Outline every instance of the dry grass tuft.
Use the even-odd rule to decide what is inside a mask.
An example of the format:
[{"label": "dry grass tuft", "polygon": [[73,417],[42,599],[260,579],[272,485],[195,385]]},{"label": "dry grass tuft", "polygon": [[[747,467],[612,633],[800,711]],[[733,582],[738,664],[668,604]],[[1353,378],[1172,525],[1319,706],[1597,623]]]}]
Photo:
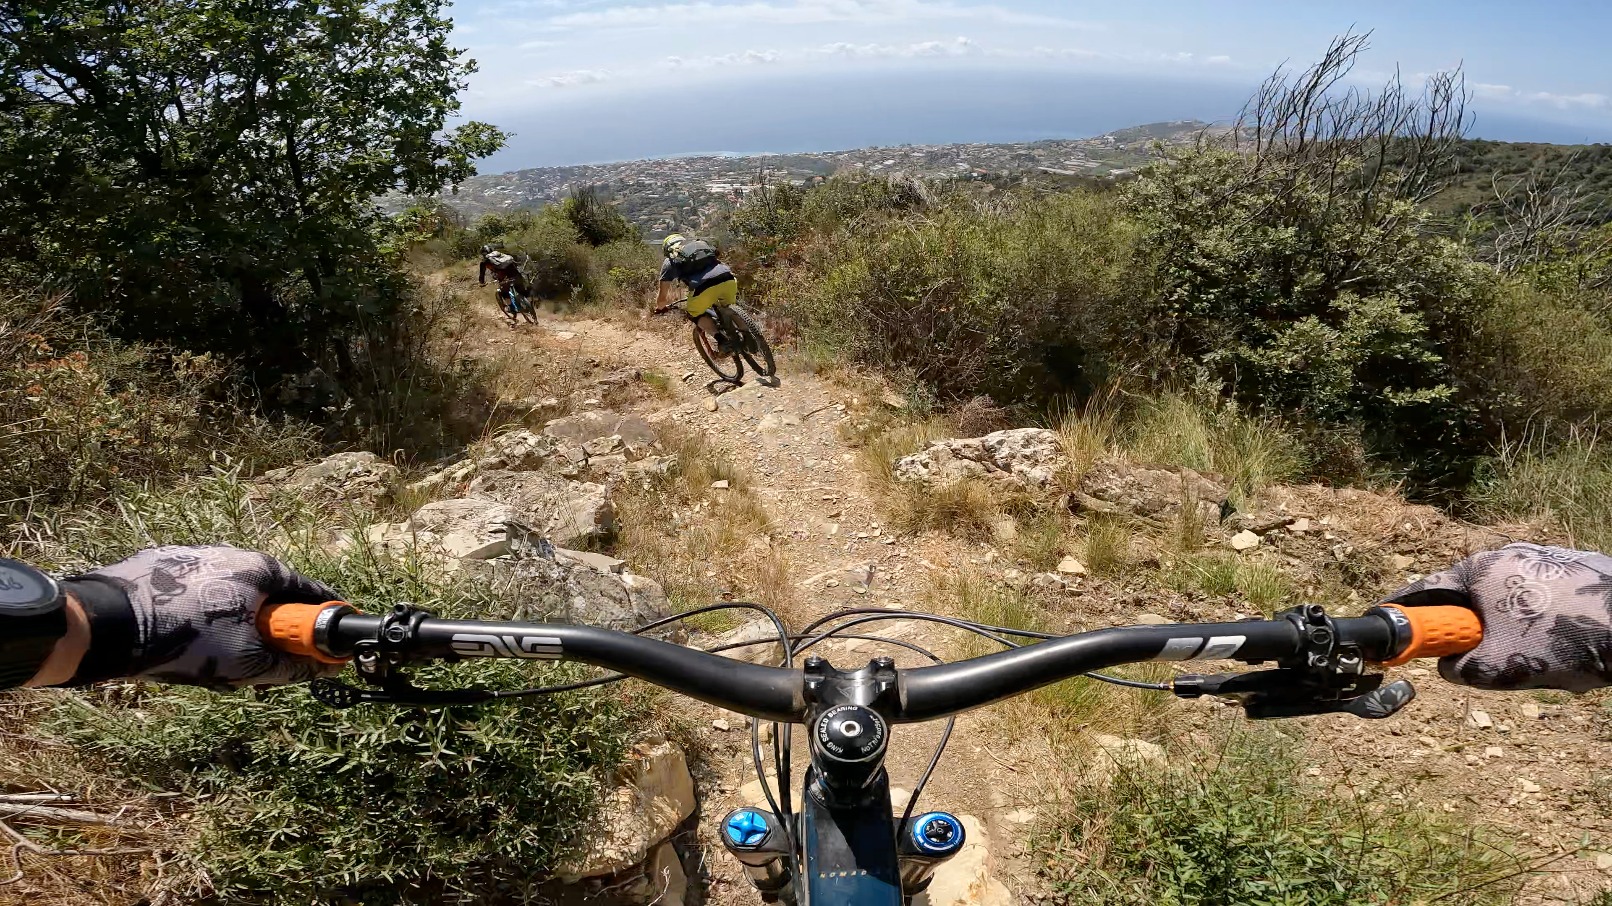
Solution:
[{"label": "dry grass tuft", "polygon": [[[632,564],[635,570],[663,584],[676,610],[688,610],[726,599],[751,600],[774,609],[787,618],[794,604],[789,562],[781,547],[771,542],[771,522],[764,503],[753,488],[747,475],[699,434],[690,433],[664,436],[661,444],[676,457],[678,465],[671,475],[620,490],[616,502],[621,529],[616,540],[616,553]],[[734,626],[743,618],[736,613],[718,612],[691,620],[695,627],[718,633]],[[712,488],[714,483],[727,481],[727,489]]]}]

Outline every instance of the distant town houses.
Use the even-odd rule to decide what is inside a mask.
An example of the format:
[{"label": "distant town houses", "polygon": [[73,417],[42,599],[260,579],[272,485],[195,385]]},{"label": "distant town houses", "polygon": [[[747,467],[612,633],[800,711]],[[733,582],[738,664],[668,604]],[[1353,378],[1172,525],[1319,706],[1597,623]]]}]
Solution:
[{"label": "distant town houses", "polygon": [[841,171],[931,178],[982,179],[1036,172],[1062,176],[1111,177],[1129,174],[1152,158],[1158,147],[1192,142],[1208,125],[1194,120],[1133,127],[1089,138],[1005,144],[969,143],[868,148],[829,152],[758,155],[719,155],[642,160],[605,164],[539,168],[473,177],[442,199],[472,218],[486,212],[537,207],[560,200],[575,188],[593,185],[645,231],[656,234],[672,227],[698,229],[726,212],[761,185],[806,184]]}]

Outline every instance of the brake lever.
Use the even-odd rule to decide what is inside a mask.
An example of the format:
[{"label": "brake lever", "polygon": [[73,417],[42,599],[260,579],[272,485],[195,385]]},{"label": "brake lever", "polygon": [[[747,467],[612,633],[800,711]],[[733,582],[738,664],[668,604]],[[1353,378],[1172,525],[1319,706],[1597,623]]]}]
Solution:
[{"label": "brake lever", "polygon": [[1308,671],[1285,669],[1210,675],[1183,675],[1173,680],[1172,691],[1180,698],[1196,698],[1208,695],[1237,699],[1250,719],[1272,719],[1334,713],[1348,713],[1366,719],[1381,719],[1391,716],[1415,698],[1415,689],[1408,681],[1400,680],[1384,685],[1382,674],[1365,674],[1354,677],[1346,686],[1328,688],[1318,683]]}]

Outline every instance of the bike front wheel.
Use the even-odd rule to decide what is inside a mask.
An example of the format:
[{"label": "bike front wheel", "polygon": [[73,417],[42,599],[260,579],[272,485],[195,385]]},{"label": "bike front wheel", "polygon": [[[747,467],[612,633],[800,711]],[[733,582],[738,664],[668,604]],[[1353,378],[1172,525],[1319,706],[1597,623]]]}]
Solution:
[{"label": "bike front wheel", "polygon": [[694,343],[701,356],[710,368],[722,379],[730,383],[738,383],[743,375],[743,364],[738,353],[732,352],[724,354],[719,348],[715,339],[711,337],[696,323],[693,327]]},{"label": "bike front wheel", "polygon": [[729,308],[730,319],[740,334],[738,345],[744,359],[759,377],[773,377],[776,370],[773,352],[759,327],[747,312],[737,306]]},{"label": "bike front wheel", "polygon": [[518,310],[523,318],[530,324],[536,325],[538,322],[535,311],[535,305],[529,296],[517,295]]}]

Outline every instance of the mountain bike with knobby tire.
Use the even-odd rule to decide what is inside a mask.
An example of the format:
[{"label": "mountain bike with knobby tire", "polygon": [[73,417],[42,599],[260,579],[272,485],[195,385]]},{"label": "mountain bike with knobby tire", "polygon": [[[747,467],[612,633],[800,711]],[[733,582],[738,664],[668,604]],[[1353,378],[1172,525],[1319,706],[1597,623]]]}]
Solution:
[{"label": "mountain bike with knobby tire", "polygon": [[[1319,605],[1303,605],[1266,620],[1110,628],[1063,637],[914,612],[863,608],[838,611],[791,634],[776,613],[750,602],[719,603],[655,621],[629,633],[580,625],[443,619],[404,603],[382,614],[362,614],[343,602],[265,605],[257,618],[261,635],[280,650],[335,663],[351,660],[362,687],[331,679],[314,680],[311,693],[338,709],[367,703],[430,707],[554,693],[635,677],[752,718],[751,752],[767,808],[739,807],[722,818],[720,837],[765,902],[802,906],[906,906],[927,887],[937,867],[963,847],[965,826],[952,812],[916,808],[946,746],[956,715],[1075,676],[1172,693],[1180,697],[1220,696],[1237,700],[1251,719],[1342,713],[1373,719],[1388,718],[1414,698],[1414,687],[1366,670],[1367,664],[1393,665],[1468,651],[1482,640],[1477,614],[1461,606],[1378,606],[1355,618],[1333,618]],[[466,657],[578,661],[611,671],[590,680],[530,689],[423,689],[410,682],[409,664]],[[728,608],[758,611],[771,622],[776,635],[702,651],[647,635],[678,620]],[[947,720],[934,754],[899,816],[893,811],[884,759],[896,724]],[[925,620],[984,636],[1005,650],[949,664],[911,641],[869,635],[861,626],[891,620]],[[1196,659],[1275,665],[1247,672],[1184,674],[1159,684],[1109,676],[1096,671],[1129,663]],[[832,639],[879,641],[932,662],[931,666],[901,667],[888,655],[842,669],[809,651]],[[792,726],[803,725],[808,755],[801,809],[794,812],[791,794]],[[779,644],[780,663],[771,667],[721,656],[726,649]],[[765,771],[760,721],[771,721],[773,772]]]},{"label": "mountain bike with knobby tire", "polygon": [[[744,375],[744,364],[748,363],[755,374],[762,379],[772,379],[776,372],[774,355],[763,333],[750,313],[738,304],[728,306],[714,305],[709,310],[718,327],[714,336],[702,329],[696,318],[685,315],[693,324],[694,345],[707,365],[725,382],[738,384]],[[686,298],[653,310],[656,315],[668,312],[687,303]]]},{"label": "mountain bike with knobby tire", "polygon": [[497,295],[501,310],[512,326],[518,324],[517,317],[523,318],[530,324],[537,324],[535,307],[527,295],[518,291],[513,284],[500,285]]}]

